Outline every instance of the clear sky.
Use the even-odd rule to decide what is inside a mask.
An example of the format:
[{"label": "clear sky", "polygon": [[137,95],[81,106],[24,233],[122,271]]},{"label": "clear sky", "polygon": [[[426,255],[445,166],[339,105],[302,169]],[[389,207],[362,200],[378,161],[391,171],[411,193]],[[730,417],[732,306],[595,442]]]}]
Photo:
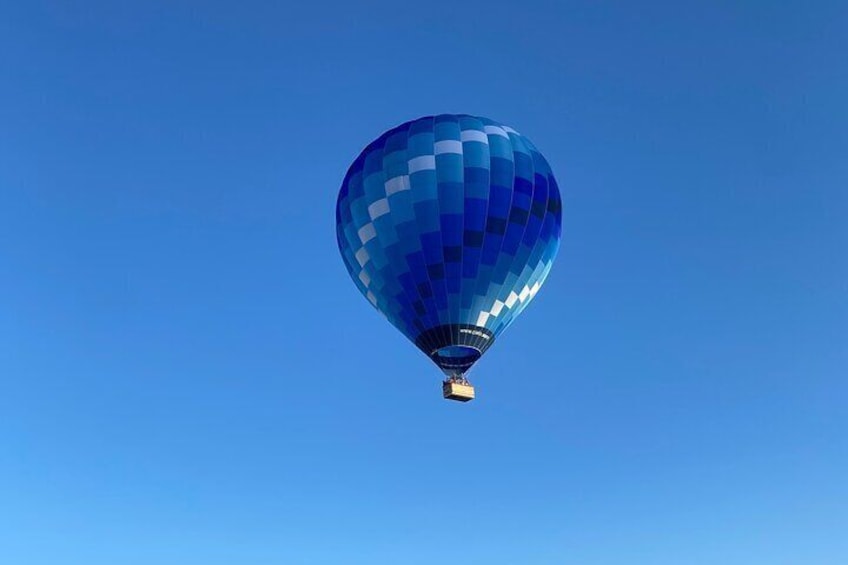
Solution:
[{"label": "clear sky", "polygon": [[[0,3],[0,562],[17,565],[322,565],[326,564],[835,565],[848,563],[848,111],[848,5],[844,2],[300,2],[6,2]],[[347,166],[370,140],[399,122],[440,111],[480,114],[510,125],[531,138],[555,168],[564,198],[563,244],[550,278],[534,302],[472,371],[479,398],[466,406],[441,400],[439,371],[369,306],[349,280],[334,242],[334,200]]]}]

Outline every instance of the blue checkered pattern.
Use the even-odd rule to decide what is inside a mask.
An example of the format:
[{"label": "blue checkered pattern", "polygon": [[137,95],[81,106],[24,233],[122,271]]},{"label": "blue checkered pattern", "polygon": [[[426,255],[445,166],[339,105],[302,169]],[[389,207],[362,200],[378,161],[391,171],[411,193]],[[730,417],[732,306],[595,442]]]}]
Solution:
[{"label": "blue checkered pattern", "polygon": [[488,119],[465,115],[438,115],[407,122],[383,134],[363,150],[347,172],[339,194],[336,215],[338,245],[352,279],[371,304],[450,375],[463,374],[532,300],[547,276],[559,246],[561,227],[561,198],[548,163],[527,138],[510,128]]}]

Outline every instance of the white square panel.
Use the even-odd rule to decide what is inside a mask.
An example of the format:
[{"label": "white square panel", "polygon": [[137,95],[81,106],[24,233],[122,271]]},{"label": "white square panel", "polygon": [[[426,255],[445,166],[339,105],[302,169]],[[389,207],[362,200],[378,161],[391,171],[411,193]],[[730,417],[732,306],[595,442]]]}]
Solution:
[{"label": "white square panel", "polygon": [[502,128],[495,126],[485,126],[484,129],[485,133],[489,135],[495,135],[503,137],[509,139],[509,135]]},{"label": "white square panel", "polygon": [[424,155],[409,160],[408,164],[409,172],[410,174],[424,170],[435,170],[435,155]]},{"label": "white square panel", "polygon": [[484,132],[477,130],[463,130],[461,133],[461,142],[479,142],[488,144],[488,136]]},{"label": "white square panel", "polygon": [[435,147],[434,151],[436,155],[449,153],[456,154],[463,154],[461,141],[453,140],[443,140],[435,143]]},{"label": "white square panel", "polygon": [[376,236],[376,231],[372,223],[368,223],[358,230],[358,235],[362,243],[365,244]]},{"label": "white square panel", "polygon": [[363,270],[359,274],[359,278],[362,283],[366,288],[370,285],[371,279],[367,272]]},{"label": "white square panel", "polygon": [[387,198],[382,198],[372,203],[368,208],[368,213],[372,220],[374,220],[379,217],[389,212],[390,210]]},{"label": "white square panel", "polygon": [[370,257],[366,249],[363,247],[356,252],[355,257],[361,268],[369,261]]},{"label": "white square panel", "polygon": [[410,189],[410,183],[408,175],[402,175],[389,179],[384,185],[387,196]]}]

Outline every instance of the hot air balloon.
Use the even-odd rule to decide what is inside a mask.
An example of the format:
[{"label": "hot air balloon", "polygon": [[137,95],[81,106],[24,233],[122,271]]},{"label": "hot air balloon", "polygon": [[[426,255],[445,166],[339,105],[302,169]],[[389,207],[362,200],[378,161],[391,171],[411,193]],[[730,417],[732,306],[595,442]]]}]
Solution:
[{"label": "hot air balloon", "polygon": [[489,119],[467,115],[438,115],[412,120],[385,132],[363,150],[347,171],[337,199],[336,222],[338,246],[349,274],[365,298],[444,372],[443,397],[463,401],[474,399],[474,390],[465,374],[532,300],[548,275],[559,246],[561,231],[561,196],[548,162],[529,140],[514,129]]}]

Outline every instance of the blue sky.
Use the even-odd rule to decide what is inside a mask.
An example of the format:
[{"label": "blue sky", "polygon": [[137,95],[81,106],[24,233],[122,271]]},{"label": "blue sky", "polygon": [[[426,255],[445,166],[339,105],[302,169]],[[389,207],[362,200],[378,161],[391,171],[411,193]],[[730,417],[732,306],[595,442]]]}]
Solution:
[{"label": "blue sky", "polygon": [[[665,565],[848,563],[848,257],[848,126],[847,7],[844,2],[432,2],[422,3],[86,2],[0,3],[0,562],[22,565],[428,564]],[[366,303],[349,280],[335,246],[334,204],[345,169],[367,142],[401,121],[441,111],[489,116],[527,134],[551,162],[564,195],[563,246],[550,277],[535,301],[473,370],[479,399],[465,406],[440,400],[440,372]]]}]

